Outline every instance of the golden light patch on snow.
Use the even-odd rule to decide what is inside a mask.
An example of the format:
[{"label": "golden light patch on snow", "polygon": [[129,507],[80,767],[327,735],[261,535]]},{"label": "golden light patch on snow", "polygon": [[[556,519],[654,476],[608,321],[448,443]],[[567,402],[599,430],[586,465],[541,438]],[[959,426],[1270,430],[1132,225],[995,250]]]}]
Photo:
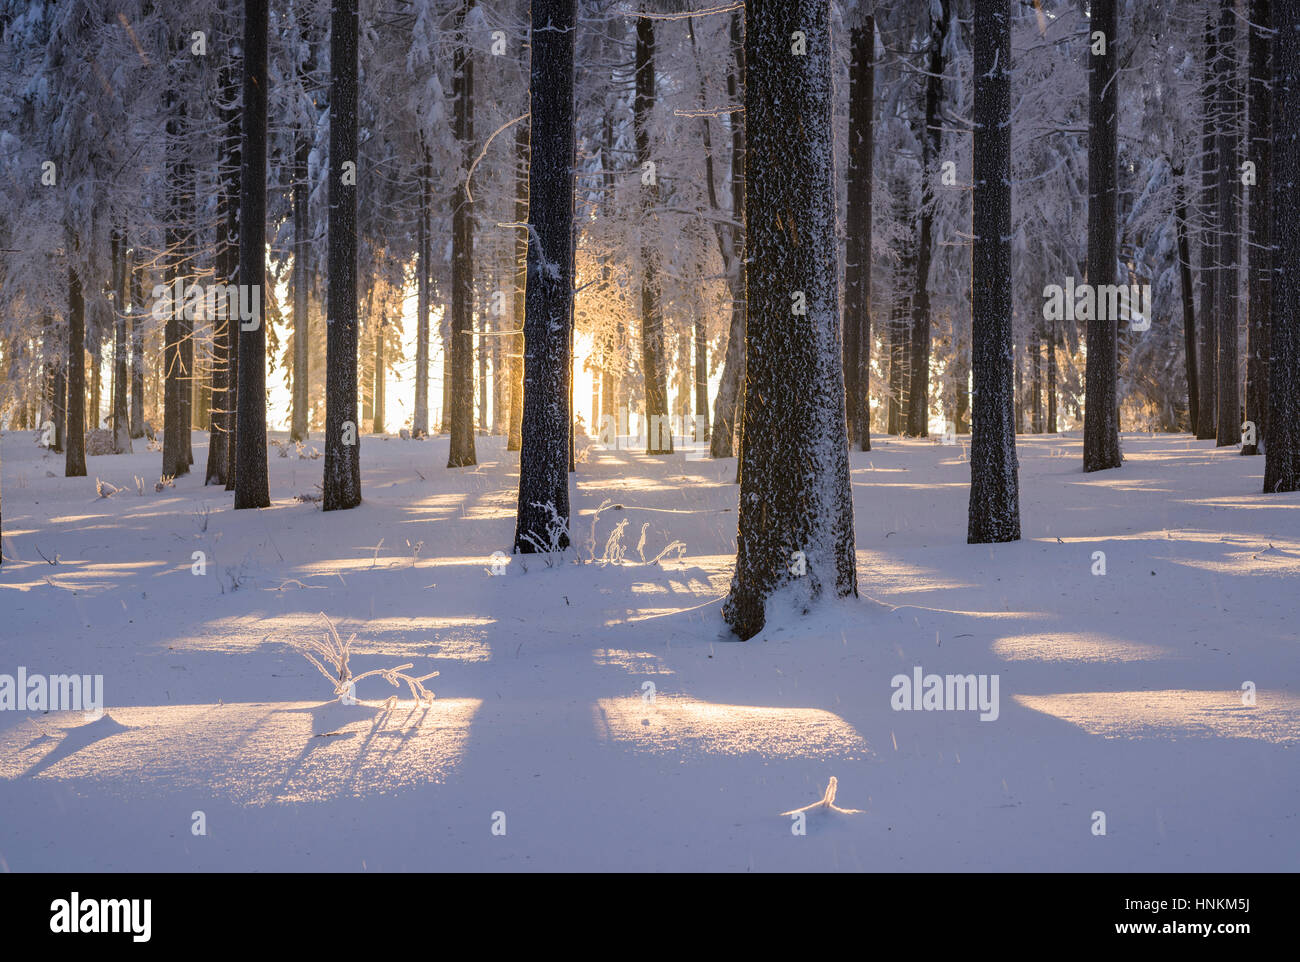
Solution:
[{"label": "golden light patch on snow", "polygon": [[1157,660],[1175,656],[1175,651],[1165,647],[1140,643],[1092,633],[1057,632],[1044,634],[1028,634],[1008,636],[997,639],[992,646],[993,653],[1009,661],[1123,662]]},{"label": "golden light patch on snow", "polygon": [[654,752],[696,751],[711,754],[734,755],[754,753],[770,757],[805,758],[834,756],[859,757],[871,751],[856,730],[836,714],[821,709],[731,705],[705,702],[682,696],[659,694],[650,702],[639,696],[600,699],[593,707],[594,722],[600,737]]},{"label": "golden light patch on snow", "polygon": [[80,712],[56,712],[27,719],[0,732],[0,779],[52,779],[128,796],[187,788],[205,796],[218,795],[245,805],[319,801],[376,794],[442,780],[459,764],[480,699],[446,699],[423,708],[411,700],[399,701],[389,711],[382,702],[362,702],[355,706],[301,702],[157,706],[113,708],[97,722],[86,722]]},{"label": "golden light patch on snow", "polygon": [[638,675],[651,674],[674,674],[673,670],[665,666],[661,657],[651,652],[606,648],[598,648],[593,651],[593,658],[596,665],[604,667],[615,667],[623,669],[629,673]]},{"label": "golden light patch on snow", "polygon": [[[490,660],[489,628],[496,623],[496,618],[474,615],[383,617],[356,622],[345,618],[335,626],[344,639],[356,631],[357,637],[351,648],[353,656],[429,657],[474,662]],[[248,652],[266,645],[287,647],[287,639],[304,636],[323,637],[327,632],[317,612],[298,611],[278,613],[272,618],[256,615],[233,616],[204,622],[197,633],[178,636],[168,641],[169,647],[178,651],[229,652]],[[309,672],[313,671],[306,662],[295,661]],[[354,663],[354,671],[371,666]]]},{"label": "golden light patch on snow", "polygon": [[1287,692],[1259,690],[1255,693],[1256,705],[1252,707],[1244,706],[1241,691],[1157,690],[1140,691],[1068,693],[1036,696],[1016,694],[1015,700],[1026,707],[1061,719],[1077,726],[1090,734],[1122,739],[1196,737],[1249,738],[1279,744],[1300,743],[1300,697]]}]

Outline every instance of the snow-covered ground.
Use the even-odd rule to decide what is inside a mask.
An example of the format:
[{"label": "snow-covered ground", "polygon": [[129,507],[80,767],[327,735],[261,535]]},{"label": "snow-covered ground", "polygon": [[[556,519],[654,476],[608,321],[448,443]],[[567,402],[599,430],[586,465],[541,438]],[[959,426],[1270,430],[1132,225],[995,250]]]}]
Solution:
[{"label": "snow-covered ground", "polygon": [[[518,461],[497,438],[478,438],[479,467],[447,471],[447,442],[363,438],[364,505],[329,515],[293,496],[316,493],[323,462],[271,456],[272,509],[234,512],[230,494],[201,485],[207,435],[193,435],[197,473],[155,493],[160,454],[88,458],[89,478],[63,479],[63,457],[44,453],[26,432],[3,435],[4,563],[0,571],[0,674],[102,674],[106,716],[91,722],[79,712],[0,711],[0,870],[1300,870],[1300,495],[1262,496],[1263,461],[1181,436],[1125,435],[1123,469],[1083,476],[1078,435],[1020,437],[1023,542],[989,547],[965,544],[968,473],[961,446],[887,439],[852,457],[861,598],[798,612],[773,610],[766,630],[746,644],[728,640],[719,613],[735,551],[734,463],[593,450],[574,478],[575,538],[585,561],[596,507],[595,556],[623,519],[624,564],[548,564],[534,555],[494,576],[490,556],[512,542]],[[353,672],[410,662],[438,697],[427,709],[375,676],[360,682],[356,707],[332,703],[328,682],[283,639],[326,634],[322,612],[355,640]],[[892,678],[922,673],[997,676],[997,717],[982,721],[979,710],[897,711]],[[803,836],[791,811],[818,801],[834,775],[840,811],[807,810]],[[684,541],[683,558],[643,565],[637,546],[645,523],[645,558]],[[95,476],[126,489],[99,499]]]}]

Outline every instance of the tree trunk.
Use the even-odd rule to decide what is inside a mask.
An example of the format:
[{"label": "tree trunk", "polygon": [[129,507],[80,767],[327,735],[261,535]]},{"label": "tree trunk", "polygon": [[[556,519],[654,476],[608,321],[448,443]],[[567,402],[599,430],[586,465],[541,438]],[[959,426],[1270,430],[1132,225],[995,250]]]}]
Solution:
[{"label": "tree trunk", "polygon": [[[473,323],[474,266],[472,205],[463,180],[454,186],[452,294],[450,429],[449,468],[477,464],[474,434],[474,360],[475,341]],[[473,158],[473,49],[467,36],[461,36],[455,48],[453,81],[455,138],[462,152],[464,169],[468,170]],[[458,16],[458,30],[463,30],[473,0],[465,0]]]},{"label": "tree trunk", "polygon": [[1201,211],[1200,271],[1202,280],[1200,305],[1198,386],[1199,394],[1196,438],[1204,440],[1215,439],[1217,430],[1217,326],[1214,321],[1219,257],[1217,210],[1218,155],[1216,140],[1218,94],[1216,81],[1217,33],[1212,6],[1207,10],[1205,34],[1205,61],[1202,97],[1203,114],[1201,167],[1202,177],[1200,205]]},{"label": "tree trunk", "polygon": [[925,129],[922,133],[920,234],[917,254],[912,311],[911,402],[909,406],[908,434],[918,437],[927,437],[929,417],[929,371],[931,350],[929,276],[931,263],[934,210],[934,180],[937,172],[932,169],[940,152],[942,139],[939,113],[942,96],[944,64],[943,43],[949,16],[949,0],[940,0],[938,7],[939,17],[931,21],[930,52],[926,85]]},{"label": "tree trunk", "polygon": [[829,5],[823,0],[748,0],[746,11],[747,232],[750,266],[746,299],[756,323],[747,325],[747,372],[736,567],[723,617],[743,641],[764,627],[768,598],[779,589],[791,588],[796,609],[823,595],[841,597],[857,593],[852,497],[849,476],[840,322],[833,158],[833,58]]},{"label": "tree trunk", "polygon": [[417,260],[417,315],[415,397],[412,425],[412,436],[418,438],[426,437],[429,429],[428,406],[430,327],[430,285],[431,267],[430,258],[432,243],[430,226],[431,204],[431,162],[428,149],[421,140],[422,163],[420,173],[420,209],[418,215]]},{"label": "tree trunk", "polygon": [[[1094,38],[1099,31],[1104,37],[1104,53],[1090,52],[1089,83],[1089,141],[1088,150],[1089,204],[1087,276],[1094,293],[1099,295],[1103,286],[1114,285],[1117,254],[1117,133],[1118,49],[1116,0],[1092,0],[1090,28]],[[1083,465],[1085,473],[1119,467],[1122,463],[1118,434],[1117,379],[1118,318],[1098,316],[1106,313],[1099,296],[1086,326],[1085,411]]]},{"label": "tree trunk", "polygon": [[144,388],[145,382],[144,359],[144,337],[145,313],[143,309],[143,287],[142,274],[144,269],[138,258],[134,258],[130,269],[131,281],[131,389],[130,412],[130,436],[134,439],[142,438],[144,434]]},{"label": "tree trunk", "polygon": [[1030,354],[1030,374],[1031,394],[1030,405],[1031,431],[1034,435],[1043,433],[1042,383],[1041,358],[1041,332],[1037,323],[1031,325],[1026,344]]},{"label": "tree trunk", "polygon": [[1187,208],[1183,178],[1184,171],[1181,166],[1174,169],[1173,174],[1176,184],[1175,217],[1183,314],[1185,371],[1188,391],[1189,429],[1194,433],[1198,424],[1199,398],[1196,347],[1196,330],[1193,285],[1187,218]]},{"label": "tree trunk", "polygon": [[309,158],[313,138],[314,112],[308,105],[312,99],[307,92],[315,67],[315,46],[309,31],[305,29],[303,38],[307,51],[298,71],[301,101],[299,111],[309,111],[312,115],[305,122],[300,118],[294,134],[294,154],[292,198],[294,230],[294,247],[292,281],[294,343],[292,381],[293,388],[290,439],[304,442],[308,437],[309,387],[309,306],[308,302],[310,241],[309,216]]},{"label": "tree trunk", "polygon": [[1238,372],[1239,222],[1238,188],[1240,184],[1238,152],[1237,67],[1235,54],[1236,0],[1222,0],[1218,39],[1219,59],[1219,126],[1216,138],[1220,176],[1217,193],[1219,232],[1219,277],[1216,292],[1216,310],[1218,326],[1217,398],[1218,410],[1216,438],[1218,447],[1239,444],[1242,438]]},{"label": "tree trunk", "polygon": [[[1278,244],[1273,250],[1274,283],[1271,304],[1271,336],[1268,385],[1269,409],[1264,486],[1264,493],[1292,492],[1300,489],[1300,246],[1287,242]],[[1274,164],[1270,185],[1273,237],[1290,240],[1300,235],[1300,206],[1296,205],[1291,186],[1300,182],[1300,0],[1272,0],[1274,36],[1273,67],[1272,155]]]},{"label": "tree trunk", "polygon": [[[223,172],[223,193],[227,200],[225,224],[225,241],[227,248],[228,283],[239,283],[239,199],[242,193],[243,170],[242,155],[242,85],[234,82],[237,73],[242,73],[242,52],[230,59],[232,88],[225,99],[231,108],[222,111],[226,163]],[[239,391],[239,348],[241,323],[235,312],[229,312],[227,325],[229,366],[227,377],[228,391],[225,416],[227,452],[226,461],[226,490],[235,491],[238,465],[237,450]],[[236,93],[241,99],[236,103]]]},{"label": "tree trunk", "polygon": [[127,343],[126,320],[127,288],[126,247],[123,233],[115,231],[112,240],[114,284],[114,365],[112,423],[114,453],[132,453],[129,425],[129,414],[127,396]]},{"label": "tree trunk", "polygon": [[653,242],[658,241],[657,208],[659,197],[657,176],[647,184],[648,164],[653,163],[650,153],[650,125],[656,98],[655,42],[654,21],[641,16],[636,22],[634,132],[637,160],[640,165],[643,189],[642,244],[643,273],[641,289],[642,337],[642,371],[644,379],[647,454],[667,454],[673,451],[667,392],[667,368],[658,277],[658,254]]},{"label": "tree trunk", "polygon": [[974,389],[972,395],[971,483],[969,505],[968,544],[1020,540],[1018,473],[1014,419],[1011,271],[1010,0],[974,0],[974,101],[972,235],[972,362]]},{"label": "tree trunk", "polygon": [[179,477],[188,473],[188,465],[181,440],[183,432],[188,434],[188,424],[182,422],[180,391],[183,364],[180,346],[181,322],[184,313],[183,240],[182,236],[184,163],[180,153],[184,150],[182,123],[184,104],[173,89],[168,89],[164,100],[167,119],[166,195],[168,200],[167,223],[164,231],[165,257],[164,283],[171,301],[164,328],[163,363],[163,417],[162,476]]},{"label": "tree trunk", "polygon": [[[745,150],[745,121],[743,111],[731,114],[732,143],[731,160],[732,217],[734,224],[731,242],[733,262],[730,280],[732,296],[732,311],[722,372],[716,397],[710,444],[710,457],[723,458],[735,456],[734,438],[738,421],[739,400],[744,376],[747,309],[745,299],[746,276],[744,224],[745,214],[744,158]],[[743,14],[736,12],[731,16],[730,41],[735,57],[734,68],[728,75],[727,85],[729,101],[736,104],[744,85],[745,55],[743,32]]]},{"label": "tree trunk", "polygon": [[1254,423],[1256,444],[1243,443],[1242,455],[1255,455],[1262,452],[1267,432],[1268,331],[1272,285],[1270,252],[1272,243],[1271,216],[1268,193],[1272,179],[1271,122],[1272,95],[1270,82],[1271,66],[1270,0],[1251,0],[1249,11],[1249,110],[1247,156],[1254,163],[1255,181],[1249,189],[1248,298],[1248,347],[1245,396],[1247,420]]},{"label": "tree trunk", "polygon": [[[65,448],[65,477],[83,477],[87,475],[85,457],[85,354],[84,350],[85,310],[81,280],[75,268],[69,265],[69,322]],[[74,245],[68,244],[70,260]]]},{"label": "tree trunk", "polygon": [[872,341],[870,306],[872,261],[871,254],[872,225],[874,69],[875,21],[873,16],[868,16],[850,31],[850,69],[847,192],[844,342],[844,371],[850,451],[855,444],[863,451],[870,451],[870,365]]},{"label": "tree trunk", "polygon": [[323,510],[351,509],[361,502],[361,487],[357,401],[358,390],[356,176],[347,176],[348,167],[358,161],[358,0],[333,0],[331,24],[330,166],[328,236],[328,282],[326,422]]},{"label": "tree trunk", "polygon": [[[219,148],[214,283],[226,286],[238,284],[238,211],[240,184],[240,134],[238,105],[239,87],[236,79],[239,75],[238,55],[233,53],[221,65],[218,84],[224,106],[220,113],[221,138]],[[221,485],[233,491],[234,434],[237,387],[236,340],[240,319],[227,303],[226,310],[217,312],[213,319],[214,335],[213,378],[211,431],[205,484]]]},{"label": "tree trunk", "polygon": [[1057,376],[1056,347],[1056,322],[1053,318],[1046,333],[1045,341],[1047,352],[1047,433],[1056,434],[1058,429],[1056,386]]},{"label": "tree trunk", "polygon": [[529,239],[527,259],[523,412],[515,552],[526,554],[547,550],[551,546],[553,525],[564,524],[565,530],[556,534],[556,546],[567,549],[570,514],[568,479],[570,431],[570,342],[573,307],[574,256],[572,242],[575,146],[574,63],[577,0],[532,0],[530,100],[531,104],[531,156],[528,192]]},{"label": "tree trunk", "polygon": [[[513,324],[517,333],[511,336],[509,364],[510,400],[510,424],[506,450],[519,451],[522,443],[522,422],[524,406],[524,363],[525,341],[523,330],[525,322],[525,289],[529,244],[526,230],[516,228],[514,253],[516,269],[513,286]],[[521,121],[516,129],[515,146],[515,224],[526,224],[528,219],[529,128],[527,121]],[[603,157],[603,162],[608,163],[607,158]]]},{"label": "tree trunk", "polygon": [[242,166],[239,221],[240,260],[239,273],[241,291],[247,293],[254,317],[235,322],[240,329],[239,344],[235,509],[269,507],[266,430],[266,347],[265,284],[268,0],[245,0],[243,59],[243,116]]}]

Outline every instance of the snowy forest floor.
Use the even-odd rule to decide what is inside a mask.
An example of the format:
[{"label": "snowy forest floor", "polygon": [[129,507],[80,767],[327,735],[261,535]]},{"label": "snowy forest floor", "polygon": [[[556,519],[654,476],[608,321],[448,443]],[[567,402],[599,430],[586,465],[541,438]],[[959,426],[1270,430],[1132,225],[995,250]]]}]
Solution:
[{"label": "snowy forest floor", "polygon": [[[625,564],[548,564],[534,555],[493,577],[488,556],[513,540],[518,458],[497,438],[478,438],[479,466],[447,471],[447,442],[362,438],[364,504],[328,515],[293,496],[316,493],[322,462],[270,456],[272,508],[233,512],[231,494],[201,484],[208,436],[194,433],[195,473],[155,494],[159,453],[88,458],[89,478],[63,479],[63,458],[36,447],[29,432],[3,435],[4,563],[0,571],[0,672],[103,674],[106,717],[88,723],[80,712],[0,712],[0,870],[1014,870],[1300,870],[1300,592],[1300,495],[1260,495],[1264,461],[1182,435],[1125,435],[1123,468],[1084,476],[1078,435],[1020,437],[1023,542],[992,546],[965,544],[969,471],[962,447],[884,438],[851,458],[861,596],[801,614],[773,607],[767,629],[746,644],[730,642],[719,613],[735,554],[735,463],[594,450],[574,477],[574,537],[585,560],[593,510],[607,497],[622,506],[599,515],[595,554],[624,517]],[[326,679],[278,638],[324,634],[322,611],[356,639],[353,672],[411,662],[438,698],[426,709],[376,676],[358,685],[359,706],[333,705]],[[996,721],[970,711],[894,711],[892,676],[923,672],[998,675],[1000,700]],[[786,812],[820,800],[831,775],[838,779],[838,805],[861,814],[811,810],[801,837]],[[646,559],[675,539],[686,543],[683,559],[643,565],[635,548],[646,521]],[[96,497],[95,476],[127,489],[106,500]],[[192,573],[194,551],[206,552],[206,575]],[[1093,575],[1093,552],[1105,551],[1106,575]],[[1257,686],[1256,705],[1243,705],[1244,682]],[[1106,835],[1093,834],[1094,812],[1105,812]],[[190,830],[201,810],[207,835]]]}]

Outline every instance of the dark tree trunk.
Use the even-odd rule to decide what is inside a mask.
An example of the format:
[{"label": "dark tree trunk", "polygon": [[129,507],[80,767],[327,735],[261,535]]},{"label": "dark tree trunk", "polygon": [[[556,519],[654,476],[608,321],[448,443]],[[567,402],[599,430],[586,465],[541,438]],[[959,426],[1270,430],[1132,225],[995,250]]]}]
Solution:
[{"label": "dark tree trunk", "polygon": [[[215,283],[228,287],[238,283],[238,213],[240,181],[240,134],[238,104],[239,90],[237,82],[240,67],[237,47],[222,64],[219,80],[222,104],[220,115],[221,138],[218,155],[218,182],[216,230],[217,239],[214,268]],[[214,342],[211,433],[205,483],[233,489],[234,475],[234,426],[237,390],[235,341],[240,323],[238,316],[227,307],[213,318]]]},{"label": "dark tree trunk", "polygon": [[1270,185],[1273,237],[1288,240],[1273,248],[1274,283],[1271,304],[1271,336],[1268,385],[1269,409],[1264,486],[1264,493],[1300,491],[1300,246],[1288,242],[1300,235],[1300,206],[1296,205],[1291,186],[1300,182],[1300,0],[1273,0],[1272,9],[1275,32],[1272,73],[1273,86],[1272,141],[1273,170]]},{"label": "dark tree trunk", "polygon": [[[524,362],[525,340],[523,329],[525,321],[525,291],[529,244],[526,230],[516,228],[514,253],[515,270],[513,288],[513,323],[517,333],[511,336],[509,363],[510,401],[510,424],[506,450],[519,451],[522,443],[522,422],[524,407]],[[526,224],[528,219],[528,200],[529,130],[527,121],[520,121],[515,137],[515,224]],[[601,159],[607,165],[607,155]]]},{"label": "dark tree trunk", "polygon": [[550,530],[557,517],[567,529],[556,538],[559,547],[567,548],[570,513],[568,481],[570,429],[570,352],[574,259],[572,243],[575,142],[574,72],[576,0],[532,0],[530,101],[531,105],[531,157],[528,193],[529,239],[527,262],[523,414],[519,491],[514,551],[525,554],[546,550],[551,544]]},{"label": "dark tree trunk", "polygon": [[1268,192],[1272,179],[1271,128],[1271,33],[1267,30],[1272,18],[1269,0],[1251,0],[1249,10],[1249,111],[1247,157],[1254,163],[1255,179],[1249,190],[1248,297],[1248,347],[1245,396],[1247,421],[1254,421],[1256,443],[1243,443],[1242,455],[1255,455],[1262,452],[1267,432],[1268,335],[1271,294],[1271,214]]},{"label": "dark tree trunk", "polygon": [[1218,328],[1217,390],[1217,446],[1235,445],[1241,442],[1241,416],[1238,377],[1239,195],[1240,177],[1238,151],[1237,67],[1235,53],[1236,12],[1234,0],[1222,0],[1218,40],[1219,55],[1219,127],[1216,138],[1220,176],[1217,193],[1219,232],[1219,277],[1216,292],[1216,309]]},{"label": "dark tree trunk", "polygon": [[183,224],[185,164],[182,158],[184,101],[170,88],[165,95],[167,139],[166,186],[168,209],[165,231],[165,265],[164,280],[171,302],[164,328],[163,363],[163,444],[161,474],[168,477],[178,477],[188,473],[189,468],[182,442],[182,434],[188,434],[188,423],[182,421],[181,392],[180,384],[184,369],[180,341],[184,309]]},{"label": "dark tree trunk", "polygon": [[[843,597],[857,592],[852,498],[849,477],[840,323],[833,158],[833,58],[829,5],[823,0],[749,0],[746,10],[746,87],[744,99],[748,139],[745,163],[749,269],[746,299],[755,322],[747,326],[747,365],[736,569],[722,615],[742,641],[764,628],[768,598],[779,589],[791,588],[796,609],[821,596]],[[806,36],[806,54],[791,48],[796,30]]]},{"label": "dark tree trunk", "polygon": [[428,150],[421,139],[422,163],[420,173],[420,209],[418,213],[417,262],[417,313],[415,399],[412,423],[412,435],[417,438],[427,436],[429,429],[428,405],[430,328],[430,292],[432,239],[430,226],[432,197],[431,188],[431,162]]},{"label": "dark tree trunk", "polygon": [[66,453],[67,423],[67,363],[70,353],[65,353],[66,346],[62,338],[58,342],[59,357],[53,379],[53,409],[55,430],[54,434],[55,444],[53,450],[57,453]]},{"label": "dark tree trunk", "polygon": [[1056,351],[1056,322],[1053,318],[1046,333],[1045,341],[1047,352],[1047,434],[1057,434],[1058,428],[1056,386],[1057,374]]},{"label": "dark tree trunk", "polygon": [[[473,208],[464,182],[460,180],[454,188],[452,294],[450,446],[448,468],[476,465],[474,429],[474,363],[475,341],[473,322],[474,283]],[[473,158],[473,49],[467,36],[461,36],[455,46],[453,83],[455,136],[462,152],[464,169],[468,170]],[[472,0],[464,0],[458,19],[458,29],[464,29],[464,22],[470,11]]]},{"label": "dark tree trunk", "polygon": [[[1114,283],[1117,254],[1117,159],[1118,49],[1116,0],[1092,0],[1090,31],[1104,34],[1105,53],[1090,53],[1089,82],[1089,204],[1087,278],[1095,293]],[[1085,473],[1119,467],[1122,463],[1118,434],[1117,377],[1118,318],[1098,316],[1106,313],[1099,297],[1086,326],[1085,411],[1083,465]]]},{"label": "dark tree trunk", "polygon": [[144,419],[143,415],[145,375],[144,368],[144,334],[143,287],[142,274],[144,269],[142,264],[136,262],[130,267],[131,279],[131,390],[130,413],[130,435],[132,439],[142,438],[144,434]]},{"label": "dark tree trunk", "polygon": [[102,426],[99,414],[101,407],[101,369],[100,332],[98,323],[89,323],[86,328],[87,352],[91,358],[89,393],[88,430],[97,430]]},{"label": "dark tree trunk", "polygon": [[[84,355],[85,309],[81,281],[75,267],[69,266],[69,322],[65,451],[65,477],[83,477],[87,475],[85,457],[85,364]],[[70,255],[74,247],[69,244]]]},{"label": "dark tree trunk", "polygon": [[[225,99],[227,107],[221,111],[224,134],[225,164],[223,171],[223,193],[226,198],[225,239],[227,250],[228,284],[239,282],[239,201],[242,191],[243,168],[242,157],[242,83],[235,83],[235,77],[242,73],[242,47],[230,57],[231,87]],[[227,452],[226,463],[226,490],[235,491],[238,464],[237,451],[238,419],[240,318],[228,315],[227,327],[229,360],[227,378],[228,391],[225,416]]]},{"label": "dark tree trunk", "polygon": [[116,454],[132,452],[130,435],[127,384],[127,341],[126,320],[127,288],[126,247],[123,234],[116,230],[112,236],[114,303],[114,367],[112,417],[113,449]]},{"label": "dark tree trunk", "polygon": [[[731,159],[732,219],[738,226],[733,227],[731,246],[734,264],[730,280],[732,293],[732,311],[727,344],[715,405],[710,444],[710,455],[715,458],[735,457],[734,438],[738,421],[739,400],[745,372],[746,306],[745,298],[746,276],[744,223],[745,219],[745,187],[744,183],[745,121],[743,111],[731,114],[732,146]],[[744,85],[745,57],[742,13],[736,12],[731,16],[730,41],[735,56],[734,69],[729,73],[727,82],[729,101],[736,104]]]},{"label": "dark tree trunk", "polygon": [[292,279],[294,348],[293,352],[291,440],[304,441],[308,439],[309,386],[309,306],[308,302],[310,241],[309,208],[310,187],[309,176],[309,157],[313,139],[314,113],[308,88],[315,69],[315,47],[310,31],[305,29],[303,38],[308,51],[299,67],[300,98],[299,111],[307,111],[311,116],[300,119],[294,135],[294,154],[292,198],[294,229],[294,246]]},{"label": "dark tree trunk", "polygon": [[1010,0],[974,0],[974,100],[972,236],[972,363],[974,387],[972,397],[971,483],[969,505],[968,543],[1011,542],[1020,538],[1018,475],[1014,417],[1011,269]]},{"label": "dark tree trunk", "polygon": [[[178,464],[183,465],[183,474],[188,474],[193,463],[192,444],[194,390],[197,382],[194,360],[194,319],[192,310],[180,310],[177,315],[179,371],[175,389],[177,396],[177,415],[181,430],[178,436]],[[186,160],[178,166],[179,210],[178,236],[180,244],[178,271],[183,283],[182,290],[188,290],[195,273],[196,244],[193,226],[196,222],[195,183],[192,166]],[[188,137],[187,109],[183,99],[180,106],[181,130]]]},{"label": "dark tree trunk", "polygon": [[360,431],[357,421],[357,396],[358,390],[356,176],[346,176],[348,165],[358,162],[358,0],[333,0],[331,24],[330,164],[328,236],[328,291],[325,458],[323,496],[323,510],[351,509],[362,501],[359,451]]},{"label": "dark tree trunk", "polygon": [[1031,430],[1035,435],[1043,433],[1042,385],[1041,360],[1041,332],[1037,324],[1031,327],[1027,341],[1027,347],[1030,352],[1031,395],[1030,404]]},{"label": "dark tree trunk", "polygon": [[[642,338],[642,367],[644,382],[647,448],[648,455],[672,453],[673,448],[668,416],[667,368],[658,276],[658,257],[653,241],[642,243],[643,273],[641,288]],[[651,163],[649,131],[656,95],[655,34],[653,20],[641,16],[636,22],[634,131],[637,159],[644,179],[647,164]],[[648,232],[650,238],[657,240],[657,207],[659,196],[657,176],[652,184],[643,183],[643,206],[642,229]]]},{"label": "dark tree trunk", "polygon": [[1205,64],[1202,91],[1203,118],[1201,167],[1202,179],[1200,203],[1201,225],[1200,255],[1201,291],[1200,305],[1198,386],[1199,392],[1196,437],[1203,440],[1215,439],[1217,430],[1217,326],[1214,320],[1219,269],[1219,253],[1217,217],[1218,153],[1216,140],[1218,95],[1216,78],[1217,48],[1217,33],[1213,7],[1207,10],[1205,34]]},{"label": "dark tree trunk", "polygon": [[949,16],[949,0],[939,0],[939,17],[931,21],[930,47],[925,102],[925,128],[921,135],[922,153],[920,228],[912,304],[912,352],[909,365],[911,376],[908,433],[917,437],[927,437],[929,417],[929,372],[931,349],[929,276],[932,257],[934,206],[934,183],[936,172],[932,169],[940,153],[942,140],[939,114],[942,96],[944,67],[943,44]]},{"label": "dark tree trunk", "polygon": [[874,53],[875,35],[874,16],[868,16],[850,31],[850,69],[846,237],[844,340],[844,372],[850,450],[856,443],[862,451],[870,451],[870,366],[872,339],[870,311],[873,161]]},{"label": "dark tree trunk", "polygon": [[1181,166],[1173,171],[1176,187],[1175,215],[1183,316],[1185,369],[1188,393],[1189,429],[1195,432],[1198,421],[1199,399],[1193,278],[1192,273],[1187,218],[1187,206],[1183,178],[1184,172]]},{"label": "dark tree trunk", "polygon": [[245,0],[242,165],[239,222],[240,258],[239,272],[240,284],[252,306],[253,319],[236,321],[240,329],[239,348],[235,509],[258,508],[270,506],[267,465],[265,356],[266,352],[265,282],[268,0]]}]

